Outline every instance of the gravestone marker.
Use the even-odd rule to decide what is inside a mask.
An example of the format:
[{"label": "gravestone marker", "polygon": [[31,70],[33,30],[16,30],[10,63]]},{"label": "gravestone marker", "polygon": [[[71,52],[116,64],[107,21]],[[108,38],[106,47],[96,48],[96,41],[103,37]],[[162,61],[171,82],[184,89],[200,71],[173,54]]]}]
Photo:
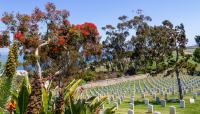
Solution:
[{"label": "gravestone marker", "polygon": [[156,102],[159,103],[160,103],[160,97],[156,97]]},{"label": "gravestone marker", "polygon": [[128,112],[128,114],[134,114],[134,111],[131,109],[129,109]]},{"label": "gravestone marker", "polygon": [[192,98],[190,98],[190,104],[196,103],[194,102],[196,101]]},{"label": "gravestone marker", "polygon": [[144,99],[144,104],[149,105],[149,99]]},{"label": "gravestone marker", "polygon": [[134,109],[134,104],[132,103],[130,103],[130,109],[134,110],[132,109]]},{"label": "gravestone marker", "polygon": [[162,114],[159,112],[154,112],[154,114]]},{"label": "gravestone marker", "polygon": [[148,107],[148,111],[149,113],[153,113],[153,105],[150,105],[149,103]]},{"label": "gravestone marker", "polygon": [[161,105],[162,107],[166,107],[166,100],[164,99],[162,100],[161,101]]},{"label": "gravestone marker", "polygon": [[180,100],[180,108],[185,108],[185,101],[184,100]]},{"label": "gravestone marker", "polygon": [[176,107],[172,106],[170,106],[170,114],[176,114]]}]

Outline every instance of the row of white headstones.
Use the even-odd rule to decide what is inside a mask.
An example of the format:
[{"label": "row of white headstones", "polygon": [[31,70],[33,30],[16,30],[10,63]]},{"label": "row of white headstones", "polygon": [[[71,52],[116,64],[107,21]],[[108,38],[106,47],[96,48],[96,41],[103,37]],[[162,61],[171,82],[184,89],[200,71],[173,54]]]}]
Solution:
[{"label": "row of white headstones", "polygon": [[[98,98],[105,95],[109,96],[109,101],[113,102],[117,110],[118,108],[118,107],[125,98],[127,93],[131,93],[130,104],[130,109],[128,110],[128,114],[134,114],[134,98],[135,92],[140,93],[141,93],[141,98],[145,99],[144,100],[144,104],[148,105],[147,106],[148,112],[153,112],[153,105],[149,104],[149,99],[147,99],[145,98],[145,94],[149,94],[152,95],[156,102],[160,102],[163,107],[167,106],[166,105],[166,101],[168,98],[168,94],[170,94],[175,95],[177,92],[177,83],[175,78],[165,78],[158,77],[154,78],[150,78],[146,80],[139,80],[137,86],[135,82],[135,81],[122,82],[122,83],[117,84],[104,87],[99,87],[91,89],[85,92],[83,96],[81,97],[88,98],[92,96],[98,96]],[[181,78],[182,87],[184,95],[187,95],[188,90],[191,93],[200,86],[200,77],[182,76]],[[190,98],[190,103],[194,103],[195,100],[198,94],[200,94],[200,93],[196,92],[194,93],[193,94],[193,98]],[[175,114],[176,110],[176,107],[172,106],[170,108],[170,114]],[[185,108],[185,102],[184,100],[180,100],[180,106],[181,108]],[[156,93],[159,93],[164,96],[164,99],[161,100],[161,102],[159,97],[156,97]],[[142,89],[141,85],[141,81],[143,83],[144,87],[144,89]],[[170,99],[175,102],[176,102],[176,99]],[[155,112],[155,114],[160,114],[159,112]],[[117,103],[113,101],[117,99]],[[138,87],[136,89],[135,85],[136,86]],[[118,100],[117,98],[118,96]]]}]

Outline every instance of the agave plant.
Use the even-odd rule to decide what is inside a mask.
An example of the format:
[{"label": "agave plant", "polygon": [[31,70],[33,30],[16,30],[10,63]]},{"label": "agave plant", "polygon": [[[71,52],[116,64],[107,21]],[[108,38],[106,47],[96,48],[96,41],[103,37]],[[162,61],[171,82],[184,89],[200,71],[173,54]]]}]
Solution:
[{"label": "agave plant", "polygon": [[[106,96],[103,97],[98,100],[100,101],[97,101],[97,97],[92,97],[88,99],[79,99],[79,93],[80,95],[79,88],[79,87],[82,82],[82,80],[73,80],[72,82],[65,87],[63,93],[64,91],[64,107],[60,107],[63,108],[64,108],[64,113],[67,114],[98,114],[98,109],[100,109],[102,105],[106,102],[107,98]],[[56,111],[56,107],[55,105],[58,98],[59,100],[59,87],[54,88],[56,89],[52,89],[48,91],[44,88],[43,87],[42,92],[43,100],[42,98],[43,104],[43,114],[50,114],[59,113],[57,112]]]},{"label": "agave plant", "polygon": [[77,89],[78,87],[82,82],[82,80],[77,80],[79,81],[73,81],[66,87],[64,93],[65,91],[65,98],[64,96],[65,106],[65,114],[93,114],[98,113],[98,109],[100,109],[102,105],[106,102],[107,98],[106,96],[103,97],[98,100],[97,101],[97,97],[95,97],[95,96],[88,99],[80,99],[78,98],[80,94],[79,90]]}]

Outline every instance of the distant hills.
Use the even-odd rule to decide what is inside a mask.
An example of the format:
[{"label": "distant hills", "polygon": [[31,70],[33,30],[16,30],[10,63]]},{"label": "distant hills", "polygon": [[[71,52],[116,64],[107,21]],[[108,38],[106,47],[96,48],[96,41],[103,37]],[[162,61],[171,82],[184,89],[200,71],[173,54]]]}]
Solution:
[{"label": "distant hills", "polygon": [[191,46],[187,46],[187,49],[194,49],[198,47],[198,45],[195,45]]}]

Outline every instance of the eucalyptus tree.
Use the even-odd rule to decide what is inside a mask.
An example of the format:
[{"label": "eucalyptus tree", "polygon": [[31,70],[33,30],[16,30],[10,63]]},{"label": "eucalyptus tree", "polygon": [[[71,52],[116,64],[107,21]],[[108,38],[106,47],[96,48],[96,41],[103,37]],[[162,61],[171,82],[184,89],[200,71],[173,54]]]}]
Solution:
[{"label": "eucalyptus tree", "polygon": [[196,35],[195,38],[195,40],[198,46],[200,47],[200,35]]},{"label": "eucalyptus tree", "polygon": [[193,51],[194,60],[199,63],[200,63],[200,36],[198,35],[196,35],[195,38],[195,40],[197,44],[199,47],[195,49],[194,53]]},{"label": "eucalyptus tree", "polygon": [[125,42],[129,34],[128,29],[128,25],[127,18],[129,17],[125,16],[122,16],[118,18],[120,21],[117,25],[116,27],[115,27],[111,25],[107,25],[104,27],[101,28],[106,31],[106,35],[107,35],[106,39],[103,43],[104,47],[104,51],[110,55],[106,56],[108,57],[107,59],[111,58],[109,56],[111,56],[114,63],[115,61],[117,65],[119,70],[124,71],[124,66],[123,61],[126,45],[125,47]]},{"label": "eucalyptus tree", "polygon": [[200,48],[196,48],[194,52],[193,53],[193,57],[194,61],[198,62],[199,64],[200,62]]},{"label": "eucalyptus tree", "polygon": [[133,52],[131,58],[134,62],[135,68],[137,72],[138,68],[139,67],[145,69],[147,67],[148,59],[149,61],[148,46],[148,42],[147,37],[149,33],[149,27],[148,22],[152,20],[151,17],[147,16],[142,15],[144,14],[139,14],[138,16],[134,16],[133,18],[129,20],[129,28],[133,31],[135,31],[135,35],[132,35],[130,42],[132,44],[133,48]]},{"label": "eucalyptus tree", "polygon": [[177,80],[178,82],[179,98],[179,99],[183,99],[182,89],[181,85],[182,87],[179,74],[182,67],[181,67],[184,62],[179,62],[180,57],[181,56],[179,55],[184,56],[184,50],[186,47],[187,41],[188,41],[186,37],[185,32],[184,25],[182,24],[178,25],[174,27],[172,23],[170,21],[167,20],[163,21],[163,25],[168,29],[169,38],[170,44],[169,43],[170,48],[168,49],[173,50],[177,53],[175,54],[176,56],[175,63],[176,63],[174,67],[175,68],[171,70],[174,71],[175,71]]},{"label": "eucalyptus tree", "polygon": [[[134,49],[134,59],[131,57],[135,62],[137,62],[136,58],[139,58],[135,56],[139,55],[142,59],[140,51],[144,52],[145,50],[145,48],[141,47],[144,43],[143,41],[142,43],[142,38],[140,39],[135,40],[133,36],[132,39],[132,41],[128,42],[128,38],[132,36],[136,29],[136,34],[140,35],[139,34],[144,31],[144,28],[147,27],[147,21],[151,21],[151,18],[148,16],[144,16],[141,12],[141,10],[137,10],[139,11],[138,15],[131,18],[126,17],[128,16],[123,16],[119,17],[120,22],[117,25],[117,26],[108,25],[102,28],[106,31],[106,33],[107,37],[103,44],[106,49],[112,56],[113,61],[114,61],[121,64],[120,65],[123,71],[125,70],[125,66],[124,64],[128,56],[129,58],[130,56],[130,52],[133,51],[133,49],[129,49],[129,47],[135,48]],[[126,55],[129,54],[129,56]],[[145,55],[144,53],[143,55]],[[142,37],[142,34],[141,36]],[[123,59],[124,58],[126,59]]]}]

